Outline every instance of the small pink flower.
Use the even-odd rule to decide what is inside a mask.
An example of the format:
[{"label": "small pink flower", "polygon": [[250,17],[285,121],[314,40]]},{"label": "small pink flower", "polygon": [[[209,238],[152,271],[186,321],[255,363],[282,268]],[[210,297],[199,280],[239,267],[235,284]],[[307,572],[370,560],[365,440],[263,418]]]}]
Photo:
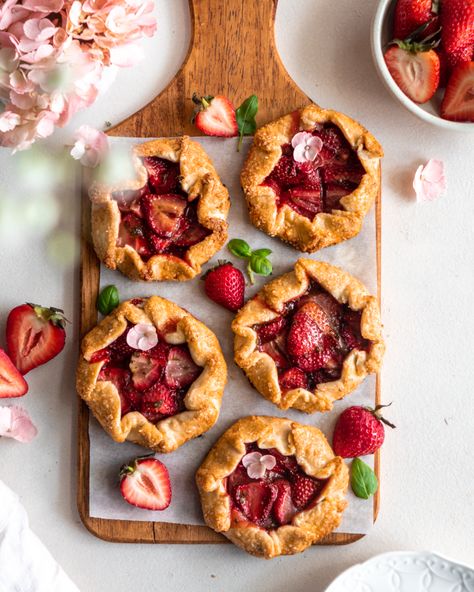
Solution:
[{"label": "small pink flower", "polygon": [[102,132],[87,125],[82,125],[77,131],[74,136],[75,142],[74,146],[71,151],[71,154],[74,159],[79,160],[83,166],[90,167],[94,167],[98,165],[107,153],[109,148],[107,136]]},{"label": "small pink flower", "polygon": [[440,197],[446,191],[446,181],[443,161],[433,159],[429,159],[425,166],[420,165],[416,171],[413,182],[413,187],[415,191],[417,200],[421,202],[432,201]]},{"label": "small pink flower", "polygon": [[263,455],[259,452],[253,452],[245,455],[242,459],[243,466],[247,469],[247,473],[250,478],[256,479],[263,478],[267,470],[272,470],[276,464],[276,458],[272,455]]},{"label": "small pink flower", "polygon": [[308,132],[300,132],[293,136],[291,144],[294,149],[293,154],[294,161],[301,163],[308,162],[313,162],[316,158],[321,150],[323,145],[322,141],[319,137],[315,136]]},{"label": "small pink flower", "polygon": [[156,329],[152,324],[140,323],[133,327],[128,331],[126,339],[127,343],[130,347],[144,351],[150,350],[158,344],[158,338]]},{"label": "small pink flower", "polygon": [[4,133],[11,131],[21,123],[21,119],[18,114],[10,111],[4,111],[0,116],[0,132]]},{"label": "small pink flower", "polygon": [[10,407],[0,407],[0,436],[13,438],[23,443],[29,443],[37,434],[37,429],[32,422],[26,410],[18,406],[12,406]]}]

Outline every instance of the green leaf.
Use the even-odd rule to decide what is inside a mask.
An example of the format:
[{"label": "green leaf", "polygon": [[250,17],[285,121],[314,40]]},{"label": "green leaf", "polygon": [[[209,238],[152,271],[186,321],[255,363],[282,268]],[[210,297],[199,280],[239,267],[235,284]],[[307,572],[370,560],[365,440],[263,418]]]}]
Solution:
[{"label": "green leaf", "polygon": [[238,151],[239,151],[242,143],[243,135],[250,135],[254,134],[257,128],[255,117],[258,111],[258,99],[256,95],[251,95],[236,109],[236,117],[239,133],[239,138]]},{"label": "green leaf", "polygon": [[378,488],[378,480],[373,470],[368,465],[358,458],[354,458],[352,462],[351,471],[351,486],[354,493],[358,498],[368,499],[371,495],[375,494]]},{"label": "green leaf", "polygon": [[253,254],[260,257],[266,257],[272,253],[272,251],[271,250],[267,248],[262,248],[264,249],[258,249],[253,251]]},{"label": "green leaf", "polygon": [[97,308],[104,316],[109,314],[111,312],[118,306],[119,302],[119,294],[117,289],[113,284],[104,288],[101,292],[97,300]]},{"label": "green leaf", "polygon": [[228,244],[228,248],[231,253],[240,258],[244,259],[248,259],[251,255],[252,251],[250,247],[247,242],[241,239],[232,239]]},{"label": "green leaf", "polygon": [[250,267],[252,271],[259,275],[265,276],[269,276],[272,272],[272,265],[270,261],[264,257],[257,256],[253,253],[250,260]]}]

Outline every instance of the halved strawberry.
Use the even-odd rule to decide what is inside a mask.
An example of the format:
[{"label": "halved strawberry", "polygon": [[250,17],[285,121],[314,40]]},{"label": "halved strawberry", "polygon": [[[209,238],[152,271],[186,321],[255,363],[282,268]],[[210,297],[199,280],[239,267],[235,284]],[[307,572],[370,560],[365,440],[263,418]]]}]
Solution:
[{"label": "halved strawberry", "polygon": [[234,107],[227,97],[221,95],[213,96],[198,97],[195,93],[193,96],[193,102],[197,105],[199,109],[194,118],[194,123],[199,130],[206,135],[226,137],[238,136],[238,127]]},{"label": "halved strawberry", "polygon": [[302,175],[297,163],[296,163],[291,155],[282,155],[275,166],[268,178],[270,180],[277,183],[281,187],[286,187],[299,184],[302,182],[303,175]]},{"label": "halved strawberry", "polygon": [[351,151],[347,143],[347,141],[338,127],[334,125],[328,125],[320,130],[312,133],[323,141],[323,146],[320,152],[319,157],[323,165],[327,165],[334,162],[345,162],[350,157]]},{"label": "halved strawberry", "polygon": [[117,246],[120,247],[130,246],[140,255],[148,258],[151,254],[150,248],[145,236],[144,227],[140,218],[134,214],[130,213],[123,217],[120,223],[118,236],[117,239]]},{"label": "halved strawberry", "polygon": [[7,320],[6,331],[7,350],[12,361],[21,374],[25,374],[34,368],[47,362],[57,355],[64,347],[66,335],[65,330],[65,318],[62,310],[54,308],[48,308],[28,303],[14,308],[10,312]]},{"label": "halved strawberry", "polygon": [[260,344],[266,343],[276,338],[283,330],[286,326],[287,321],[284,316],[279,316],[274,319],[268,322],[257,325],[254,328],[258,336]]},{"label": "halved strawberry", "polygon": [[474,62],[468,62],[457,66],[454,70],[449,80],[441,106],[441,117],[453,121],[459,121],[474,122]]},{"label": "halved strawberry", "polygon": [[136,351],[132,354],[129,365],[132,375],[132,380],[134,387],[140,391],[146,390],[161,378],[165,366],[167,361],[168,347],[164,344],[160,343],[149,351]]},{"label": "halved strawberry", "polygon": [[311,503],[316,500],[326,483],[326,480],[320,480],[307,476],[297,475],[292,486],[292,497],[294,505],[300,510],[305,508]]},{"label": "halved strawberry", "polygon": [[150,510],[164,510],[170,505],[172,493],[170,481],[168,472],[164,464],[155,458],[143,457],[134,460],[123,466],[120,471],[121,480],[120,485],[121,494],[128,503],[137,507]]},{"label": "halved strawberry", "polygon": [[273,507],[273,513],[277,522],[281,526],[290,523],[296,512],[296,509],[293,503],[291,492],[292,492],[290,483],[284,479],[280,479],[273,482],[274,485],[277,489],[277,495]]},{"label": "halved strawberry", "polygon": [[329,331],[328,322],[322,309],[315,303],[310,301],[303,304],[294,315],[292,321],[287,338],[287,351],[290,356],[295,357],[301,356],[313,352],[315,348],[321,345],[324,332]]},{"label": "halved strawberry", "polygon": [[320,189],[321,187],[320,169],[312,162],[306,162],[304,163],[298,164],[299,172],[300,170],[301,183],[305,188],[310,189]]},{"label": "halved strawberry", "polygon": [[22,375],[15,366],[4,350],[0,348],[0,398],[11,398],[23,396],[28,392],[28,386]]},{"label": "halved strawberry", "polygon": [[308,380],[305,372],[301,369],[297,367],[293,367],[285,371],[279,378],[279,383],[282,390],[286,391],[298,388],[308,388]]},{"label": "halved strawberry", "polygon": [[179,164],[170,161],[162,158],[152,156],[143,158],[143,163],[148,173],[148,181],[151,188],[158,194],[167,194],[179,189]]},{"label": "halved strawberry", "polygon": [[178,346],[172,348],[169,352],[168,358],[165,370],[165,378],[167,385],[171,388],[183,388],[193,383],[202,371],[202,368],[195,364],[189,352]]},{"label": "halved strawberry", "polygon": [[177,231],[180,225],[187,203],[186,199],[180,195],[172,194],[165,194],[161,195],[147,194],[142,201],[142,205],[146,220],[152,230],[160,236],[165,237],[172,237]]},{"label": "halved strawberry", "polygon": [[179,409],[179,404],[175,393],[162,383],[155,383],[151,388],[144,392],[139,409],[142,414],[151,422],[155,422],[166,417],[171,416],[177,413]]},{"label": "halved strawberry", "polygon": [[387,67],[392,77],[403,93],[415,102],[421,104],[426,102],[432,98],[438,88],[440,79],[440,62],[439,57],[433,49],[428,49],[433,46],[420,43],[412,43],[405,41],[395,40],[396,45],[390,48],[385,52],[384,57]]},{"label": "halved strawberry", "polygon": [[238,486],[235,491],[235,498],[241,510],[248,520],[257,524],[261,524],[269,517],[275,500],[277,496],[278,490],[273,484],[261,481],[257,481]]}]

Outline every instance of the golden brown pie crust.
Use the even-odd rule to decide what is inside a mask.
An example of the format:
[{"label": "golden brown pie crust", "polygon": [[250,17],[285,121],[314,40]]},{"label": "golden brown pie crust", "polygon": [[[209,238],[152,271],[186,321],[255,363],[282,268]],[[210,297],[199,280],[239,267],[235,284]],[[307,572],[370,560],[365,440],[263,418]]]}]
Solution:
[{"label": "golden brown pie crust", "polygon": [[[217,338],[205,325],[179,306],[161,297],[153,296],[143,300],[143,306],[138,306],[130,301],[123,302],[84,337],[76,375],[77,391],[107,433],[117,442],[131,441],[159,452],[171,452],[189,440],[198,436],[210,429],[218,419],[222,396],[227,378],[227,367]],[[166,342],[172,344],[187,344],[194,362],[203,369],[199,377],[192,383],[184,398],[186,410],[153,424],[137,411],[130,412],[121,417],[120,397],[114,384],[108,381],[97,381],[103,362],[90,363],[91,356],[99,350],[106,347],[121,335],[127,326],[127,321],[133,324],[144,323],[153,324],[160,334],[164,334]]]},{"label": "golden brown pie crust", "polygon": [[[304,425],[285,419],[261,416],[241,418],[220,437],[198,470],[196,476],[205,521],[212,529],[223,534],[234,543],[252,555],[267,558],[298,553],[330,533],[339,526],[346,505],[345,494],[348,484],[348,469],[341,457],[336,457],[322,432],[315,427]],[[297,513],[290,524],[271,530],[265,530],[250,522],[232,520],[230,497],[226,491],[225,480],[235,469],[246,452],[245,443],[257,442],[259,448],[275,448],[284,455],[294,455],[304,471],[312,477],[328,480],[316,505],[307,510]]]},{"label": "golden brown pie crust", "polygon": [[[202,264],[206,263],[227,241],[227,224],[226,220],[230,205],[228,192],[222,183],[210,159],[202,147],[187,136],[175,139],[165,138],[135,145],[133,149],[133,163],[137,173],[137,178],[124,183],[109,185],[97,182],[93,183],[90,190],[92,205],[92,239],[97,256],[111,269],[118,269],[125,275],[134,280],[188,280],[200,273]],[[197,210],[198,221],[212,232],[205,239],[189,248],[184,259],[168,254],[158,254],[145,261],[141,257],[131,246],[120,247],[116,245],[121,217],[119,208],[111,193],[118,191],[137,190],[145,185],[148,177],[147,172],[140,159],[146,156],[157,156],[180,164],[181,187],[188,195],[188,201],[199,199]]]},{"label": "golden brown pie crust", "polygon": [[[379,372],[385,348],[382,336],[380,314],[377,299],[371,295],[360,281],[341,269],[324,262],[301,258],[296,262],[294,270],[275,279],[269,283],[239,311],[232,324],[235,336],[234,345],[235,361],[244,371],[257,390],[266,398],[282,409],[295,408],[308,413],[330,411],[335,401],[342,398],[353,391],[364,379],[368,374]],[[339,302],[347,305],[355,311],[362,311],[361,324],[361,335],[372,342],[369,352],[353,349],[343,361],[341,377],[337,380],[319,384],[313,392],[302,388],[298,388],[282,393],[278,380],[277,368],[272,358],[266,353],[258,350],[257,333],[252,327],[257,324],[268,322],[280,315],[284,311],[285,303],[301,296],[306,292],[312,280],[316,281]]]},{"label": "golden brown pie crust", "polygon": [[317,123],[330,122],[337,125],[349,143],[356,152],[365,171],[359,186],[355,191],[343,197],[340,201],[342,209],[326,213],[317,214],[313,220],[301,215],[286,204],[278,209],[275,194],[272,188],[260,185],[273,170],[282,154],[281,146],[290,142],[295,132],[294,126],[295,114],[289,114],[258,129],[241,173],[241,183],[247,201],[251,222],[270,236],[276,236],[289,243],[297,249],[304,252],[314,252],[325,247],[344,241],[357,235],[361,229],[364,217],[370,209],[380,189],[380,159],[383,155],[382,148],[373,135],[353,119],[336,111],[323,109],[313,103],[299,110],[300,120],[299,131],[311,131]]}]

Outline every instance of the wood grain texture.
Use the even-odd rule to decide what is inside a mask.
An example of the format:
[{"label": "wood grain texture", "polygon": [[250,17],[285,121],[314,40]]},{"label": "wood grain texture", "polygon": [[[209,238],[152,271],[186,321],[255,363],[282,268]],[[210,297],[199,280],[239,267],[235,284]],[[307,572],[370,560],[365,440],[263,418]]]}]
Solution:
[{"label": "wood grain texture", "polygon": [[[250,94],[257,94],[260,103],[257,121],[259,126],[311,102],[288,75],[276,51],[274,36],[274,19],[277,0],[260,0],[252,2],[241,0],[189,0],[193,33],[188,54],[182,67],[168,86],[143,109],[107,132],[116,136],[143,137],[178,136],[183,134],[198,135],[198,131],[191,123],[193,108],[191,98],[194,92],[201,94],[223,94],[232,98],[237,107]],[[79,398],[78,460],[78,486],[77,503],[81,520],[91,533],[107,541],[147,543],[229,543],[228,539],[204,526],[193,526],[167,523],[109,520],[89,517],[89,471],[90,467],[89,410]],[[85,194],[82,199],[81,276],[81,336],[88,332],[97,322],[96,302],[100,278],[100,266],[90,241],[90,203]],[[333,533],[318,543],[336,545],[351,543],[362,538],[363,534]],[[381,213],[379,196],[376,208],[378,284],[380,299],[380,265]],[[378,512],[379,492],[374,496],[374,521]],[[377,401],[380,400],[380,384],[377,376]],[[377,475],[379,471],[379,453],[375,458]]]}]

